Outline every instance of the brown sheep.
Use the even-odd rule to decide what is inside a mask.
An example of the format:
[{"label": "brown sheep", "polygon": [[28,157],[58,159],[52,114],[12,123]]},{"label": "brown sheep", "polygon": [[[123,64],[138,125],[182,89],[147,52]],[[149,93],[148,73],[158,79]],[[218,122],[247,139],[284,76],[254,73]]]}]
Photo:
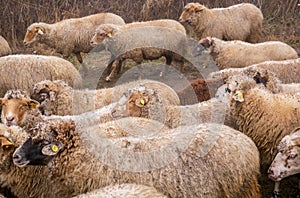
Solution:
[{"label": "brown sheep", "polygon": [[218,38],[224,40],[239,40],[246,41],[252,43],[256,43],[260,41],[262,33],[262,27],[263,15],[260,9],[258,9],[255,5],[247,3],[238,4],[227,8],[220,8],[210,9],[198,3],[188,3],[185,7],[179,19],[180,22],[186,24],[189,34],[197,40],[210,36]]},{"label": "brown sheep", "polygon": [[[143,60],[152,60],[157,59],[163,56],[166,58],[166,64],[169,65],[173,63],[180,65],[180,72],[183,72],[184,60],[182,56],[184,52],[186,43],[186,33],[184,28],[178,21],[165,19],[163,20],[159,20],[140,22],[135,22],[120,26],[111,24],[103,24],[98,27],[91,41],[92,45],[104,44],[105,48],[111,53],[112,57],[110,63],[107,67],[108,72],[111,68],[113,68],[106,80],[110,81],[118,70],[120,71],[121,64],[126,59],[133,59],[139,66]],[[113,62],[112,62],[115,58],[117,59]],[[139,36],[143,34],[143,37]]]},{"label": "brown sheep", "polygon": [[[237,40],[233,41],[224,41],[214,37],[208,37],[200,40],[198,44],[204,46],[205,52],[211,55],[220,70],[227,68],[237,68],[244,67],[266,61],[275,61],[293,59],[297,59],[298,55],[296,51],[290,46],[282,42],[276,41],[269,41],[261,43],[253,44]],[[202,53],[202,49],[198,52],[196,46],[195,51],[196,56]]]},{"label": "brown sheep", "polygon": [[71,87],[78,88],[82,88],[82,78],[80,74],[73,64],[68,61],[58,57],[53,56],[31,55],[18,55],[12,55],[0,57],[0,97],[3,97],[7,90],[14,89],[20,89],[25,90],[31,93],[33,85],[43,80],[63,80],[68,83]]},{"label": "brown sheep", "polygon": [[[92,48],[90,44],[91,38],[95,31],[95,30],[100,24],[109,23],[120,25],[125,24],[124,20],[119,16],[115,14],[111,13],[99,13],[79,18],[75,18],[67,19],[60,21],[56,23],[50,24],[40,22],[31,24],[27,29],[24,40],[24,45],[29,45],[32,43],[37,42],[42,43],[47,45],[51,48],[56,49],[57,52],[62,54],[66,58],[70,56],[72,52],[75,54],[79,62],[82,63],[83,61],[80,52],[88,53]],[[88,68],[83,68],[85,73]]]},{"label": "brown sheep", "polygon": [[12,53],[12,51],[7,41],[0,35],[0,56],[4,56],[8,55]]}]

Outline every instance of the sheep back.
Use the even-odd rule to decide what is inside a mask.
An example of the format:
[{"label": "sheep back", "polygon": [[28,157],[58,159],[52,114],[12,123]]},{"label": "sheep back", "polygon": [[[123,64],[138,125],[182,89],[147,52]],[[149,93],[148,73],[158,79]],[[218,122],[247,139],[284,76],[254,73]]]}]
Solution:
[{"label": "sheep back", "polygon": [[67,82],[70,86],[75,87],[81,87],[82,79],[79,73],[73,65],[69,62],[63,59],[56,57],[51,56],[31,55],[9,55],[11,56],[0,57],[0,74],[1,72],[0,95],[3,97],[6,91],[10,89],[21,89],[31,93],[34,85],[36,83],[46,79],[53,80],[61,79]]},{"label": "sheep back", "polygon": [[12,53],[12,51],[7,41],[0,35],[0,56],[4,56],[8,55]]},{"label": "sheep back", "polygon": [[262,27],[263,15],[260,9],[253,4],[245,3],[234,5],[227,8],[218,8],[210,9],[198,3],[188,3],[185,7],[183,12],[179,20],[184,23],[187,22],[187,28],[193,37],[198,40],[205,37],[210,36],[216,37],[220,39],[227,40],[240,40],[255,43],[259,42],[261,38],[262,32]]}]

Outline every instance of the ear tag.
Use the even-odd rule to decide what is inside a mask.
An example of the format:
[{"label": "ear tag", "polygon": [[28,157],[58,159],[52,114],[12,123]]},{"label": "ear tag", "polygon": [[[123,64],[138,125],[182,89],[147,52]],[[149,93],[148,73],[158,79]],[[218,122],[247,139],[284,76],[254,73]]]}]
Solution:
[{"label": "ear tag", "polygon": [[140,102],[140,104],[145,105],[145,103],[144,99],[141,99]]},{"label": "ear tag", "polygon": [[57,150],[59,150],[57,145],[53,144],[51,147],[51,150],[56,153],[59,151]]},{"label": "ear tag", "polygon": [[38,34],[43,35],[44,33],[40,28],[38,31]]},{"label": "ear tag", "polygon": [[240,102],[244,102],[244,100],[243,93],[239,91],[238,91],[233,95],[233,99],[236,101]]},{"label": "ear tag", "polygon": [[1,143],[2,147],[6,149],[13,145],[13,143],[6,138],[2,137],[4,138],[1,138]]},{"label": "ear tag", "polygon": [[37,107],[37,103],[32,101],[29,102],[29,106],[32,110],[33,109]]}]

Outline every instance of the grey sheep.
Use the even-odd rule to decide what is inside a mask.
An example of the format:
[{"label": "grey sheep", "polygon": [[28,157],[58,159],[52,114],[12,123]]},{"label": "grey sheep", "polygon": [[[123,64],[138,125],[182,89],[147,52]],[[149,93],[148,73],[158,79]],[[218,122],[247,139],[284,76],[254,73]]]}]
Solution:
[{"label": "grey sheep", "polygon": [[[108,71],[111,67],[113,68],[106,80],[109,81],[113,78],[116,72],[119,71],[122,63],[126,59],[133,59],[139,66],[143,60],[153,60],[164,56],[166,59],[166,64],[169,65],[172,63],[179,66],[181,72],[183,72],[184,62],[183,56],[186,48],[186,33],[184,28],[178,21],[163,19],[165,20],[159,20],[140,22],[135,22],[120,26],[112,24],[104,24],[99,26],[91,40],[91,44],[95,45],[104,44],[105,48],[111,53],[111,64],[108,65]],[[116,60],[113,63],[112,60]]]},{"label": "grey sheep", "polygon": [[51,81],[47,80],[38,83],[34,85],[32,94],[30,98],[37,100],[40,104],[39,108],[44,115],[71,115],[78,114],[100,108],[111,103],[119,101],[124,92],[131,88],[141,85],[152,89],[158,92],[162,97],[165,104],[169,104],[178,105],[180,102],[178,97],[176,93],[172,88],[165,84],[157,81],[147,80],[135,81],[126,83],[110,88],[94,90],[76,90],[72,88],[62,81]]},{"label": "grey sheep", "polygon": [[43,80],[63,80],[69,84],[72,87],[80,88],[82,85],[82,79],[79,73],[74,66],[70,62],[60,58],[52,56],[32,55],[8,55],[10,56],[0,57],[0,73],[1,78],[0,83],[0,97],[3,97],[6,91],[10,89],[22,89],[27,91],[30,93],[34,84],[39,82]]},{"label": "grey sheep", "polygon": [[12,51],[8,43],[5,39],[6,38],[3,38],[0,34],[0,57],[3,56],[4,56],[8,55],[12,53]]},{"label": "grey sheep", "polygon": [[[57,52],[62,54],[66,58],[70,56],[72,52],[75,54],[79,62],[82,63],[83,61],[80,52],[88,53],[92,48],[90,44],[91,37],[94,33],[96,28],[101,24],[109,23],[114,24],[121,25],[125,24],[124,20],[119,16],[115,14],[111,13],[99,13],[80,18],[76,18],[66,19],[52,24],[42,23],[34,23],[30,25],[27,29],[23,43],[26,45],[36,42],[42,43],[47,45],[51,48],[56,49]],[[82,68],[86,70],[88,68]]]},{"label": "grey sheep", "polygon": [[[228,68],[237,68],[244,67],[266,61],[276,61],[292,59],[297,59],[298,57],[297,51],[287,44],[279,41],[268,41],[261,43],[252,44],[238,40],[230,41],[224,41],[214,37],[207,37],[199,40],[199,45],[201,45],[205,48],[204,52],[210,54],[220,70]],[[196,46],[195,55],[197,55],[203,52],[203,50],[198,51]]]},{"label": "grey sheep", "polygon": [[[101,130],[82,130],[75,122],[68,120],[55,119],[41,122],[29,132],[33,135],[26,141],[13,154],[15,164],[24,167],[25,165],[46,163],[51,171],[50,176],[53,183],[58,185],[62,180],[72,196],[113,184],[124,183],[133,183],[151,186],[169,197],[261,197],[257,180],[259,172],[259,158],[258,151],[251,139],[241,133],[223,125],[212,124],[208,123],[196,126],[187,126],[161,132],[153,136],[133,136],[107,139],[101,137]],[[29,152],[28,148],[33,146],[37,155],[25,156]],[[145,168],[144,171],[130,171],[138,167]],[[87,142],[91,138],[96,142]],[[104,149],[98,148],[103,146],[106,141]],[[109,160],[108,164],[102,160]],[[98,140],[102,140],[100,145]],[[167,164],[163,165],[167,160]]]},{"label": "grey sheep", "polygon": [[199,40],[208,36],[215,37],[224,40],[239,40],[246,41],[252,43],[256,43],[260,41],[262,33],[262,29],[263,15],[260,9],[255,6],[255,5],[247,3],[238,4],[227,8],[218,8],[210,9],[198,3],[188,3],[185,7],[179,19],[179,21],[185,25],[190,35],[196,39]]}]

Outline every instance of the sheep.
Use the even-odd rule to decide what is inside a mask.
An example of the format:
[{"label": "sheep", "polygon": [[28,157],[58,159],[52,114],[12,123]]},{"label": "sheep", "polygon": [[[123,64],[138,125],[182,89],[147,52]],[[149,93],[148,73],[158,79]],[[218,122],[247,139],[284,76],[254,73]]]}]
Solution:
[{"label": "sheep", "polygon": [[49,172],[47,167],[39,166],[34,166],[22,168],[17,167],[13,163],[12,155],[14,151],[20,144],[28,138],[29,134],[27,133],[21,128],[17,126],[13,126],[9,127],[3,124],[0,124],[0,146],[1,144],[0,153],[1,158],[0,165],[0,184],[2,188],[7,188],[11,190],[12,195],[8,196],[25,197],[30,197],[34,198],[45,197],[53,198],[56,196],[52,193],[52,189],[50,185],[46,185],[49,183],[47,176]]},{"label": "sheep", "polygon": [[[13,153],[13,161],[18,166],[27,166],[34,164],[47,163],[50,170],[50,176],[53,183],[58,185],[63,181],[72,196],[109,185],[123,183],[133,183],[152,186],[168,197],[261,197],[257,180],[257,175],[259,171],[259,155],[256,147],[250,139],[241,133],[223,125],[212,124],[208,123],[196,126],[186,126],[163,132],[156,136],[125,137],[109,139],[101,138],[101,145],[88,142],[90,138],[98,140],[101,130],[88,130],[80,131],[75,123],[69,120],[54,119],[42,122],[30,131],[31,137]],[[25,157],[28,152],[28,147],[31,147],[31,151],[39,154]],[[100,153],[99,146],[104,146]],[[168,153],[163,153],[166,148]]]},{"label": "sheep", "polygon": [[269,178],[276,182],[281,180],[289,176],[294,175],[300,173],[299,163],[299,159],[300,155],[299,156],[300,132],[300,128],[297,128],[292,131],[294,132],[284,136],[281,140],[278,145],[278,152],[268,170],[268,174]]},{"label": "sheep", "polygon": [[291,131],[299,125],[300,113],[300,104],[299,95],[276,93],[278,94],[273,94],[263,83],[257,82],[251,78],[245,75],[236,75],[228,78],[225,87],[222,91],[225,92],[227,99],[227,103],[229,107],[228,116],[232,122],[230,124],[224,123],[248,135],[256,143],[261,155],[261,163],[263,168],[270,165],[276,154],[277,150],[276,148],[280,140]]},{"label": "sheep", "polygon": [[244,68],[229,68],[215,72],[212,72],[209,76],[209,77],[214,78],[228,78],[228,76],[236,74],[239,74],[248,70],[252,70],[265,69],[271,71],[269,72],[273,72],[282,83],[300,83],[300,58],[296,59],[287,60],[279,61],[267,61],[260,63],[248,66]]},{"label": "sheep", "polygon": [[40,104],[39,108],[41,112],[45,115],[72,115],[100,108],[111,103],[118,101],[122,95],[127,89],[132,88],[136,86],[144,86],[152,89],[159,93],[162,97],[165,104],[177,105],[181,103],[176,93],[172,88],[165,84],[157,81],[147,80],[137,81],[121,84],[112,88],[103,89],[95,90],[75,90],[62,81],[53,81],[45,80],[34,85],[32,94],[30,98],[37,100]]},{"label": "sheep", "polygon": [[210,78],[202,79],[204,78],[200,78],[195,80],[194,80],[188,85],[182,89],[177,91],[176,91],[180,99],[180,104],[183,105],[189,105],[194,104],[200,102],[206,101],[214,97],[217,90],[220,86],[224,84],[224,80],[222,78],[218,78],[212,79],[214,78]]},{"label": "sheep", "polygon": [[94,190],[85,194],[83,194],[73,197],[74,198],[95,198],[99,197],[108,198],[114,198],[118,197],[127,198],[134,198],[132,197],[139,198],[154,198],[152,197],[159,198],[167,198],[167,197],[157,191],[155,188],[143,185],[134,184],[130,184],[126,183],[128,184],[111,185],[100,189]]},{"label": "sheep", "polygon": [[116,104],[112,109],[112,116],[115,118],[128,117],[126,116],[137,117],[141,117],[159,121],[160,122],[171,128],[175,128],[179,126],[186,125],[193,125],[208,122],[223,123],[225,118],[225,109],[224,104],[213,98],[207,101],[199,103],[192,105],[181,106],[173,105],[165,105],[163,104],[160,96],[156,93],[149,89],[140,89],[138,88],[124,93],[123,97]]},{"label": "sheep", "polygon": [[0,57],[0,73],[1,78],[0,85],[0,97],[3,97],[6,91],[10,89],[22,89],[27,91],[30,93],[34,84],[39,82],[43,80],[63,80],[73,87],[78,88],[82,87],[82,79],[79,73],[71,63],[63,59],[56,57],[52,56],[32,55],[8,55],[10,56]]},{"label": "sheep", "polygon": [[6,38],[3,38],[0,34],[0,57],[3,56],[4,56],[8,55],[12,53],[12,51],[8,43],[5,39]]},{"label": "sheep", "polygon": [[25,91],[17,89],[18,90],[8,90],[3,98],[0,98],[0,105],[2,106],[1,115],[1,122],[6,125],[9,126],[16,125],[22,127],[26,130],[27,130],[35,125],[35,123],[43,120],[43,118],[37,108],[39,104],[37,101],[33,100],[28,96],[29,94]]},{"label": "sheep", "polygon": [[189,34],[197,40],[199,40],[208,36],[212,36],[224,40],[239,40],[246,41],[252,43],[257,43],[260,41],[262,33],[262,27],[263,15],[260,9],[258,9],[255,5],[247,3],[238,4],[227,8],[220,8],[210,9],[198,3],[188,3],[185,7],[179,19],[180,22],[185,24],[188,30]]},{"label": "sheep", "polygon": [[[199,40],[199,45],[203,45],[205,52],[211,55],[220,70],[227,68],[236,68],[245,67],[254,64],[260,63],[266,61],[275,61],[293,59],[297,59],[298,55],[296,51],[290,46],[282,42],[278,41],[268,41],[261,43],[253,44],[237,40],[231,41],[224,41],[214,37],[207,37]],[[197,51],[198,47],[196,45],[194,53],[195,56],[199,55],[204,50]]]},{"label": "sheep", "polygon": [[[169,65],[173,62],[176,65],[180,65],[180,72],[183,72],[184,60],[183,55],[186,47],[186,33],[184,27],[179,23],[177,21],[164,19],[165,20],[159,20],[140,22],[135,22],[120,26],[112,24],[104,24],[97,27],[95,34],[91,40],[91,44],[94,45],[104,44],[105,47],[112,55],[110,63],[107,67],[108,72],[111,68],[113,68],[106,80],[107,81],[111,81],[117,71],[119,71],[122,63],[125,59],[133,59],[139,66],[144,59],[149,60],[157,59],[163,56],[166,58],[166,64]],[[145,35],[142,37],[139,35]],[[132,42],[128,42],[129,39]],[[116,60],[113,63],[112,60]]]},{"label": "sheep", "polygon": [[[88,53],[92,48],[90,45],[90,41],[93,34],[97,26],[101,24],[110,23],[114,24],[121,25],[125,24],[124,20],[119,16],[115,14],[111,13],[99,13],[80,18],[76,18],[66,19],[52,24],[42,23],[43,22],[31,24],[28,28],[23,42],[25,46],[29,45],[35,42],[43,43],[54,49],[59,53],[63,54],[64,58],[68,58],[73,52],[76,56],[78,61],[81,63],[83,62],[80,52]],[[82,31],[78,31],[79,28]]]}]

